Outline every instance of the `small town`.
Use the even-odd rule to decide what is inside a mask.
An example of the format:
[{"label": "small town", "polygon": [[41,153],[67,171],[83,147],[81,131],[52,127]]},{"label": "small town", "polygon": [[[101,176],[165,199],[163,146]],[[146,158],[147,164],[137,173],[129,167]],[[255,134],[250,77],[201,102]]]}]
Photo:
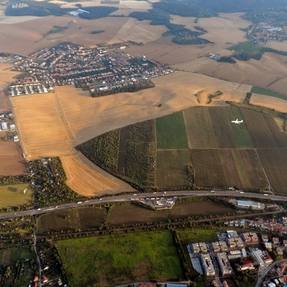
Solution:
[{"label": "small town", "polygon": [[262,22],[260,22],[260,23],[252,25],[248,30],[247,32],[247,36],[253,43],[258,44],[266,44],[271,41],[277,41],[282,42],[287,40],[287,32],[285,28],[286,27],[276,26]]},{"label": "small town", "polygon": [[16,125],[14,121],[14,117],[12,112],[2,112],[4,113],[0,113],[0,137],[1,141],[10,141],[19,142],[19,137],[16,130]]},{"label": "small town", "polygon": [[153,87],[154,85],[151,79],[157,77],[168,74],[172,72],[170,68],[157,62],[148,59],[144,56],[140,57],[133,57],[124,52],[126,45],[117,45],[92,48],[85,47],[74,44],[63,43],[51,48],[46,48],[34,53],[28,57],[14,57],[13,65],[15,70],[23,73],[21,77],[11,83],[8,89],[9,95],[13,97],[22,95],[43,94],[54,92],[55,86],[71,85],[89,91],[92,96],[100,96],[112,94],[120,92],[132,92]]}]

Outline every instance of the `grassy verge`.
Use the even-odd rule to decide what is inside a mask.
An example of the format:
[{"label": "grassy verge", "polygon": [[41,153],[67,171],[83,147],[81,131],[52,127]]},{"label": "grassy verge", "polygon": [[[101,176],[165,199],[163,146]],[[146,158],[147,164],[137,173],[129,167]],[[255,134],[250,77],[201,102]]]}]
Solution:
[{"label": "grassy verge", "polygon": [[206,228],[188,228],[186,229],[178,230],[177,233],[179,238],[183,243],[194,242],[200,242],[211,241],[216,240],[218,231],[220,231],[218,229]]},{"label": "grassy verge", "polygon": [[32,198],[32,192],[27,184],[17,184],[13,185],[1,185],[0,188],[0,208],[14,207],[26,204],[30,202]]},{"label": "grassy verge", "polygon": [[171,233],[166,230],[161,232],[140,232],[123,235],[115,235],[77,239],[72,239],[60,241],[55,243],[61,258],[71,286],[93,286],[93,284],[100,286],[111,286],[126,282],[146,280],[174,280],[182,278],[182,272],[173,241]]}]

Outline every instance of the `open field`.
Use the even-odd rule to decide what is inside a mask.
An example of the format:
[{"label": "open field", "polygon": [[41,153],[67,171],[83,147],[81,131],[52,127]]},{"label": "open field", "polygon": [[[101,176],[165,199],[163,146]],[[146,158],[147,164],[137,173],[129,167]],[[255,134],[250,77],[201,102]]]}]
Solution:
[{"label": "open field", "polygon": [[[70,87],[58,87],[55,93],[11,98],[23,149],[27,159],[36,159],[40,157],[58,156],[62,158],[68,178],[68,184],[78,192],[82,194],[100,194],[114,192],[119,192],[128,187],[115,179],[110,183],[110,176],[98,169],[88,172],[87,163],[80,164],[80,160],[75,155],[74,147],[79,144],[107,131],[122,127],[126,125],[168,114],[198,104],[193,94],[204,84],[207,90],[213,91],[219,89],[223,91],[223,95],[215,99],[215,103],[235,97],[238,102],[242,101],[250,87],[238,85],[191,73],[174,73],[174,74],[155,80],[156,84],[154,89],[142,91],[135,93],[123,93],[107,97],[93,98],[80,90]],[[79,183],[81,178],[89,179],[90,183]],[[81,174],[76,170],[76,166],[81,166]],[[90,181],[91,175],[96,181]]]},{"label": "open field", "polygon": [[11,66],[9,64],[1,63],[0,64],[0,88],[4,88],[8,83],[12,81],[13,78],[17,75],[18,75],[18,72],[11,71]]},{"label": "open field", "polygon": [[[277,124],[271,119],[267,116],[262,113],[259,113],[253,110],[249,109],[242,109],[242,113],[244,117],[246,125],[251,135],[254,146],[258,148],[276,147],[277,146],[275,137],[273,136],[272,131],[269,127],[269,121],[272,121],[275,126]],[[287,135],[286,138],[285,145],[287,145]],[[280,133],[279,129],[277,129],[277,133]]]},{"label": "open field", "polygon": [[6,64],[0,63],[0,112],[5,112],[11,110],[10,103],[8,96],[4,93],[4,90],[7,84],[13,80],[13,78],[19,73],[14,72],[10,70],[10,65]]},{"label": "open field", "polygon": [[[25,154],[28,159],[32,159],[43,156],[50,156],[50,157],[70,154],[72,152],[71,141],[71,137],[61,115],[55,94],[49,94],[45,95],[40,95],[24,97],[16,97],[12,99],[13,106],[16,117],[16,121],[22,143],[22,146]],[[44,150],[46,154],[42,154]]]},{"label": "open field", "polygon": [[137,223],[155,222],[162,221],[166,222],[170,219],[175,219],[188,216],[192,217],[197,216],[206,216],[214,214],[225,214],[236,211],[218,202],[214,202],[205,198],[192,198],[188,199],[178,199],[172,210],[161,210],[155,211],[151,209],[143,207],[135,203],[129,203],[129,202],[113,204],[110,207],[98,206],[79,208],[55,212],[50,214],[44,214],[37,219],[37,231],[42,234],[53,231],[69,230],[76,231],[80,229],[84,231],[99,227],[103,224],[110,225],[129,225]]},{"label": "open field", "polygon": [[257,94],[253,94],[250,100],[250,104],[257,106],[261,106],[266,108],[273,109],[280,112],[285,113],[287,110],[287,102],[286,98],[285,100],[278,98],[272,97],[265,95]]},{"label": "open field", "polygon": [[287,161],[287,150],[285,149],[272,149],[274,150],[267,149],[263,149],[258,151],[259,154],[263,165],[270,181],[272,187],[276,194],[277,193],[286,195],[286,189],[287,179],[286,175]]},{"label": "open field", "polygon": [[264,95],[277,98],[281,99],[286,100],[286,97],[277,92],[273,91],[269,89],[264,88],[256,86],[253,86],[251,90],[251,93],[255,94]]},{"label": "open field", "polygon": [[69,230],[76,231],[80,229],[85,230],[92,228],[98,227],[105,222],[106,216],[107,216],[106,211],[104,207],[100,208],[95,207],[81,208],[68,210],[58,211],[54,213],[50,214],[45,214],[41,216],[37,219],[37,231],[40,233],[65,230]]},{"label": "open field", "polygon": [[[108,17],[103,19],[87,20],[65,16],[58,17],[54,16],[48,16],[30,20],[22,23],[2,24],[0,23],[0,51],[14,53],[19,53],[27,55],[39,49],[52,46],[64,41],[72,42],[84,45],[89,45],[93,46],[97,44],[110,42],[114,38],[122,26],[127,22],[127,18],[114,17]],[[60,32],[51,34],[47,33],[55,26],[68,27]],[[103,33],[93,34],[91,33],[96,30],[104,31]],[[142,24],[138,24],[140,28]]]},{"label": "open field", "polygon": [[17,143],[11,142],[0,142],[0,176],[10,176],[21,175],[25,173],[25,166],[23,161],[22,152],[20,148]]},{"label": "open field", "polygon": [[190,62],[186,61],[185,63],[176,63],[176,68],[187,71],[195,72],[203,74],[228,81],[253,85],[268,88],[277,92],[287,97],[286,88],[287,71],[286,68],[286,57],[276,55],[266,52],[260,60],[238,61],[234,64],[223,63],[219,63],[203,57],[197,59]]},{"label": "open field", "polygon": [[3,90],[2,91],[0,87],[0,112],[6,112],[11,110],[11,106],[10,104],[9,99]]},{"label": "open field", "polygon": [[215,241],[217,238],[217,234],[219,230],[213,229],[209,229],[205,228],[203,229],[197,228],[189,228],[185,229],[179,230],[177,232],[178,237],[179,237],[183,244],[187,244],[191,242],[198,242]]},{"label": "open field", "polygon": [[67,177],[67,181],[66,182],[71,189],[80,194],[84,196],[106,195],[115,193],[115,191],[119,192],[124,192],[133,191],[133,188],[124,182],[119,180],[108,173],[102,170],[82,155],[75,152],[74,154],[61,156],[61,161]]},{"label": "open field", "polygon": [[117,33],[114,38],[113,37],[109,43],[116,43],[130,41],[138,43],[142,43],[144,44],[158,40],[167,29],[162,26],[157,26],[149,25],[151,24],[147,21],[139,21],[135,19],[131,18],[128,18],[128,21],[123,25],[122,26]]},{"label": "open field", "polygon": [[[191,73],[183,73],[179,72],[156,80],[156,88],[146,91],[142,91],[135,93],[126,93],[98,98],[93,98],[74,88],[70,87],[61,87],[57,88],[55,93],[43,96],[29,96],[13,98],[12,100],[22,137],[25,147],[25,138],[29,136],[29,144],[26,145],[27,153],[30,153],[32,157],[42,156],[43,151],[46,153],[49,148],[50,142],[57,138],[51,133],[58,133],[61,135],[57,140],[64,144],[62,149],[67,151],[66,142],[72,137],[75,144],[78,144],[107,131],[140,121],[163,115],[198,104],[194,99],[194,93],[204,85],[206,86],[206,90],[215,91],[219,88],[224,94],[215,99],[213,103],[222,102],[228,100],[243,101],[250,88],[249,86],[243,86]],[[34,142],[42,141],[42,144],[37,143],[39,151],[39,156],[35,146],[33,151]],[[53,142],[53,150],[57,150],[57,143]],[[44,134],[40,134],[40,130],[45,130]],[[140,107],[142,113],[137,113]],[[46,136],[46,132],[51,134]]]},{"label": "open field", "polygon": [[0,254],[0,264],[5,266],[14,264],[19,260],[31,259],[34,257],[33,254],[32,250],[31,250],[28,248],[22,247],[24,248],[13,248],[1,249]]},{"label": "open field", "polygon": [[206,30],[208,32],[201,36],[201,37],[210,41],[223,48],[226,48],[231,45],[237,43],[242,42],[246,40],[245,32],[241,30],[247,28],[250,24],[249,22],[241,18],[242,14],[236,13],[223,13],[216,17],[210,17],[197,19],[195,22],[195,18],[190,17],[172,16],[172,23],[184,25],[188,28],[193,30],[197,27],[200,27]]},{"label": "open field", "polygon": [[[112,170],[115,175],[144,189],[152,187],[162,189],[172,189],[179,190],[187,188],[221,188],[225,189],[232,187],[252,191],[263,191],[270,185],[261,162],[257,149],[282,149],[287,148],[287,135],[278,124],[277,114],[267,110],[255,109],[249,106],[239,105],[227,105],[214,107],[195,107],[150,121],[140,123],[113,132],[120,133],[121,142],[132,143],[130,146],[121,144],[115,156],[110,152],[105,157],[116,166],[120,164],[121,168]],[[105,158],[99,163],[93,156],[95,149],[99,155],[103,155],[106,148],[113,139],[108,140],[109,132],[90,141],[90,148],[84,149],[84,155],[104,169],[108,167],[105,163]],[[149,145],[148,141],[133,135],[129,140],[130,133],[128,130],[145,130],[141,134],[153,135],[154,125],[158,143],[157,146]],[[155,176],[147,176],[145,170],[154,171],[149,166],[155,166]],[[231,122],[236,118],[244,120],[239,126]],[[103,147],[96,142],[103,138],[107,141]],[[146,177],[150,179],[148,183],[138,180]],[[125,160],[119,160],[123,156],[117,157],[125,153]],[[185,143],[188,137],[189,146]],[[129,169],[132,173],[126,173]],[[147,160],[142,161],[143,157]]]},{"label": "open field", "polygon": [[248,131],[245,125],[235,125],[230,122],[237,118],[242,119],[242,115],[240,109],[232,106],[232,107],[195,108],[184,111],[184,115],[187,128],[190,148],[217,148],[240,147],[252,147],[252,142]]},{"label": "open field", "polygon": [[171,210],[167,210],[155,211],[138,206],[134,204],[126,203],[121,204],[113,206],[109,213],[107,221],[108,224],[116,225],[119,224],[128,224],[141,223],[163,221],[168,221],[168,219],[173,219],[185,217],[202,216],[216,214],[226,214],[232,212],[236,212],[231,208],[227,207],[222,204],[213,202],[213,201],[207,199],[193,198],[191,199],[178,200],[175,206]]},{"label": "open field", "polygon": [[70,285],[78,287],[84,286],[88,286],[96,282],[99,286],[113,286],[120,283],[130,282],[134,280],[150,280],[154,279],[162,281],[176,279],[180,279],[182,275],[180,264],[173,241],[172,237],[169,231],[161,232],[141,232],[124,235],[115,235],[58,241],[56,245],[65,269]]},{"label": "open field", "polygon": [[157,146],[158,149],[182,149],[187,148],[187,140],[184,120],[182,112],[178,112],[168,116],[156,119],[156,124]]},{"label": "open field", "polygon": [[[94,46],[98,44],[109,43],[116,43],[126,41],[132,41],[140,43],[147,43],[155,41],[167,30],[162,26],[152,26],[146,21],[142,22],[132,18],[124,17],[107,17],[99,19],[87,20],[76,17],[66,16],[57,17],[55,16],[47,16],[38,18],[34,17],[30,18],[26,18],[26,21],[20,22],[10,20],[11,23],[7,22],[0,22],[0,52],[18,53],[27,55],[39,49],[49,47],[65,41],[76,43],[83,45]],[[66,27],[56,33],[49,33],[55,26]],[[92,33],[95,31],[103,31],[100,33]]]},{"label": "open field", "polygon": [[32,192],[27,184],[17,184],[13,185],[0,185],[0,208],[2,208],[13,207],[27,204],[31,202],[32,198]]},{"label": "open field", "polygon": [[188,168],[192,166],[191,161],[190,152],[191,151],[187,149],[183,150],[179,150],[173,149],[175,150],[159,150],[157,153],[157,158],[156,163],[157,161],[156,172],[156,180],[155,185],[163,189],[166,187],[170,188],[174,188],[182,186],[192,185]]},{"label": "open field", "polygon": [[197,187],[204,188],[208,187],[211,188],[218,187],[225,188],[233,186],[237,188],[256,191],[268,187],[268,183],[258,157],[254,150],[234,150],[228,149],[214,150],[192,150],[191,154],[195,177],[195,184]]}]

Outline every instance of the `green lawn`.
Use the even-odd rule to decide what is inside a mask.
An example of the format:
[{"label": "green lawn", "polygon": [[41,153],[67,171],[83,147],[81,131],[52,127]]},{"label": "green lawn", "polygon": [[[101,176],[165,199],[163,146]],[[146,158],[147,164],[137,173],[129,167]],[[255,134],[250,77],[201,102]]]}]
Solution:
[{"label": "green lawn", "polygon": [[260,95],[265,95],[278,98],[282,99],[287,100],[287,97],[269,89],[264,88],[256,86],[253,86],[251,90],[251,93],[262,94]]},{"label": "green lawn", "polygon": [[182,112],[178,112],[165,117],[160,118],[156,120],[157,147],[160,149],[181,149],[189,147],[187,143],[187,138],[184,120]]},{"label": "green lawn", "polygon": [[126,282],[146,280],[165,280],[180,279],[182,276],[182,272],[171,234],[167,231],[161,232],[144,232],[132,233],[125,235],[115,235],[58,241],[56,245],[64,266],[70,285],[75,287],[88,286],[111,286]]},{"label": "green lawn", "polygon": [[177,231],[177,233],[181,241],[185,243],[192,242],[200,242],[211,241],[216,240],[218,231],[217,229],[199,228],[186,228],[188,229],[184,229]]},{"label": "green lawn", "polygon": [[18,206],[26,204],[30,202],[31,202],[32,196],[32,192],[29,188],[28,184],[16,184],[14,185],[1,185],[0,188],[0,208],[4,208]]}]

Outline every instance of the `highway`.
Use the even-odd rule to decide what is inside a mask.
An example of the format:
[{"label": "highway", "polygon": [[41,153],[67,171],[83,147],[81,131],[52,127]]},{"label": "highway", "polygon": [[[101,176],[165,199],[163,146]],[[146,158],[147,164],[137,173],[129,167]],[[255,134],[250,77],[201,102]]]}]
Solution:
[{"label": "highway", "polygon": [[129,193],[118,195],[108,196],[77,202],[62,204],[57,206],[53,206],[35,209],[5,213],[0,213],[0,220],[12,219],[17,217],[38,215],[53,212],[57,210],[63,210],[83,206],[96,205],[108,203],[127,202],[135,201],[144,199],[150,197],[175,197],[179,198],[186,197],[223,197],[240,198],[264,200],[268,200],[276,202],[287,202],[287,196],[283,196],[264,193],[249,193],[241,191],[233,190],[211,190],[206,191],[202,190],[193,190],[191,191],[185,190],[183,191],[168,191],[164,192],[142,193],[141,192],[132,194],[133,193]]}]

